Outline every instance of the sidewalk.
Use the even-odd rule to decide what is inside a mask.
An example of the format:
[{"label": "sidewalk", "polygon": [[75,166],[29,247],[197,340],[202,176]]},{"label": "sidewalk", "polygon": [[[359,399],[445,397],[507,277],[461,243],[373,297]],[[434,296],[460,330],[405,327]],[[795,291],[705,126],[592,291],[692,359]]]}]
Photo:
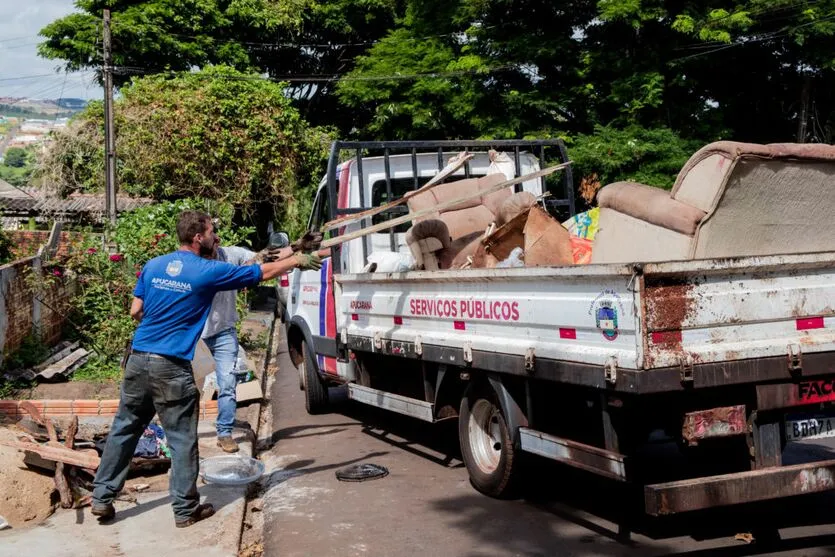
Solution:
[{"label": "sidewalk", "polygon": [[[0,532],[0,546],[4,555],[37,555],[52,557],[159,557],[173,555],[180,557],[236,557],[245,506],[245,487],[223,487],[198,483],[201,500],[212,503],[216,510],[216,516],[185,529],[176,529],[167,490],[134,494],[138,503],[116,501],[117,514],[115,520],[107,524],[99,524],[97,519],[90,514],[90,508],[64,510],[59,508],[45,523],[27,530],[8,530]],[[201,458],[223,454],[216,446],[214,426],[211,421],[202,421],[199,426]],[[252,445],[243,432],[235,431],[243,455],[251,455]]]},{"label": "sidewalk", "polygon": [[[184,529],[175,529],[166,475],[129,479],[125,490],[136,502],[116,500],[116,518],[111,523],[101,524],[90,513],[90,508],[64,510],[60,508],[42,524],[30,529],[0,531],[0,555],[35,555],[49,557],[237,557],[246,506],[246,487],[225,487],[197,482],[202,502],[212,503],[216,511],[215,516]],[[234,435],[240,447],[239,455],[252,456],[254,433],[259,427],[260,405],[255,403],[238,409],[236,421],[247,423],[253,430],[236,427]],[[216,445],[214,419],[199,421],[198,432],[201,458],[225,454]],[[252,311],[244,321],[243,328],[254,334],[269,329],[274,315],[270,312]],[[126,488],[139,482],[152,485],[148,491],[134,493]],[[264,358],[261,354],[256,363],[261,377],[266,373]],[[202,378],[197,385],[202,386]]]}]

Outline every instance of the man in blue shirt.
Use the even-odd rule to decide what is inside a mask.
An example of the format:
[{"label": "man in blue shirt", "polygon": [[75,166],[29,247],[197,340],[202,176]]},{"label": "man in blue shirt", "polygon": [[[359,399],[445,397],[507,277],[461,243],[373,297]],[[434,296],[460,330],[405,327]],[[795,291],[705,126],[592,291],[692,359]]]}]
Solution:
[{"label": "man in blue shirt", "polygon": [[92,513],[106,521],[115,515],[113,501],[124,485],[137,442],[154,415],[158,415],[166,434],[171,452],[172,468],[170,479],[170,492],[176,527],[186,527],[215,514],[211,504],[200,504],[196,484],[199,469],[197,431],[199,396],[191,370],[191,361],[215,294],[220,291],[241,289],[274,278],[294,268],[316,269],[321,267],[321,260],[314,254],[298,253],[286,259],[261,265],[239,266],[204,258],[211,255],[218,241],[209,215],[195,211],[184,211],[178,220],[177,233],[181,246],[179,250],[150,260],[143,268],[134,291],[130,315],[140,322],[133,339],[132,350],[125,368],[119,404],[94,482]]}]

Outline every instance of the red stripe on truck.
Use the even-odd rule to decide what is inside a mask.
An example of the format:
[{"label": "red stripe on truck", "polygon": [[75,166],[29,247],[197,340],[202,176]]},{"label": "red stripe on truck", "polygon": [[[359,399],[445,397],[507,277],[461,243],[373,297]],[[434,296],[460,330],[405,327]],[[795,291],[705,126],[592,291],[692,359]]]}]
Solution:
[{"label": "red stripe on truck", "polygon": [[680,345],[682,341],[682,332],[680,331],[671,331],[655,332],[651,333],[651,339],[654,344],[673,344]]},{"label": "red stripe on truck", "polygon": [[821,329],[825,327],[824,321],[824,317],[815,317],[811,318],[796,319],[796,324],[797,330],[802,330]]},{"label": "red stripe on truck", "polygon": [[565,339],[569,339],[576,340],[576,329],[570,328],[560,328],[559,331],[560,338]]}]

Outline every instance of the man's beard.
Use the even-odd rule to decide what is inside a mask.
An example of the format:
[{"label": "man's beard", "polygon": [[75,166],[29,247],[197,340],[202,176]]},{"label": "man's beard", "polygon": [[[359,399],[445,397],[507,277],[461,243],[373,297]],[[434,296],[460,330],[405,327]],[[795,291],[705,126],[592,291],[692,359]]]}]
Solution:
[{"label": "man's beard", "polygon": [[199,252],[199,256],[206,258],[212,258],[215,250],[214,243],[208,247],[202,243],[200,243]]}]

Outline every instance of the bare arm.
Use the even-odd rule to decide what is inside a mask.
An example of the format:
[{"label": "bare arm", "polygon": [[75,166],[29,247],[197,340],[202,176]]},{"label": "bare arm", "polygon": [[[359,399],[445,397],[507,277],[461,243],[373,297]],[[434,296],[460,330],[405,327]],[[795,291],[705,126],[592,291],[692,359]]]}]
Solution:
[{"label": "bare arm", "polygon": [[141,321],[143,314],[143,307],[144,303],[141,298],[134,297],[131,304],[130,311],[130,317],[137,321]]}]

